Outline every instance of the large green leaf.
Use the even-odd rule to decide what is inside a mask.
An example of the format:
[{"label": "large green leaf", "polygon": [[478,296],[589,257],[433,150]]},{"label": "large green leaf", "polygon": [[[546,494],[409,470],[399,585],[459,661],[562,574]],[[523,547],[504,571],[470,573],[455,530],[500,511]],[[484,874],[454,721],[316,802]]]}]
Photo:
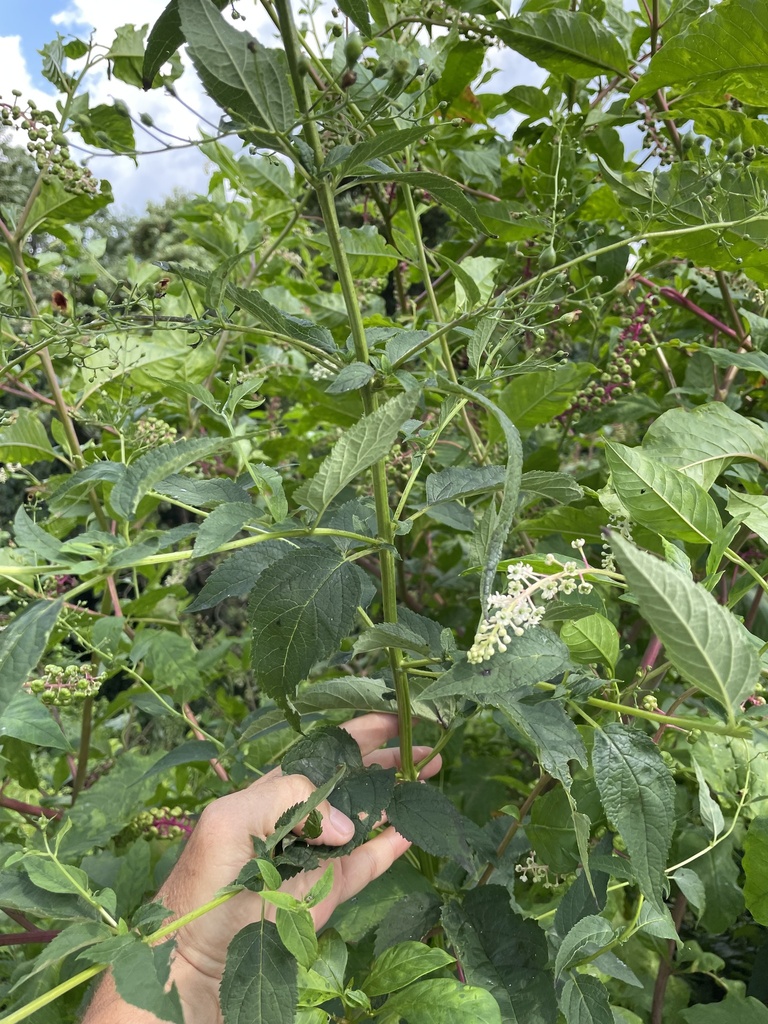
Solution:
[{"label": "large green leaf", "polygon": [[239,31],[224,18],[213,0],[177,0],[182,31],[195,67],[209,95],[225,110],[232,110],[252,124],[280,132],[288,132],[296,121],[295,101],[289,81],[287,61],[282,51],[267,49],[251,33]]},{"label": "large green leaf", "polygon": [[627,58],[618,40],[608,27],[586,13],[551,8],[541,12],[526,12],[513,19],[495,24],[494,29],[504,43],[550,72],[588,79],[607,72],[624,77],[627,71]]},{"label": "large green leaf", "polygon": [[768,1024],[768,1007],[761,1001],[751,996],[745,997],[737,993],[727,994],[723,1001],[714,1003],[700,1004],[681,1011],[679,1015],[685,1024],[744,1024]]},{"label": "large green leaf", "polygon": [[288,709],[298,683],[305,679],[314,665],[337,651],[339,644],[352,629],[357,608],[360,603],[366,578],[358,567],[345,561],[337,552],[319,547],[288,554],[277,562],[265,579],[263,575],[249,607],[252,630],[251,660],[256,683],[283,707]]},{"label": "large green leaf", "polygon": [[560,631],[560,637],[566,644],[573,660],[579,663],[589,664],[602,661],[612,673],[619,654],[620,636],[615,626],[601,614],[596,613],[565,622]]},{"label": "large green leaf", "polygon": [[747,908],[757,922],[762,925],[768,925],[768,817],[761,816],[753,819],[750,824],[744,842],[744,856],[742,862],[742,868],[745,874],[744,897]]},{"label": "large green leaf", "polygon": [[[356,278],[384,277],[395,268],[401,257],[397,250],[387,243],[375,225],[370,224],[355,228],[341,227],[340,232],[343,246],[351,272]],[[331,253],[330,242],[325,234],[319,233],[313,236],[313,243],[329,257]]]},{"label": "large green leaf", "polygon": [[461,902],[452,901],[443,909],[443,922],[447,936],[457,955],[468,982],[485,988],[495,997],[505,1024],[554,1024],[557,1014],[554,989],[551,976],[547,969],[547,945],[544,933],[533,920],[524,920],[512,910],[508,891],[501,886],[488,885],[469,890]]},{"label": "large green leaf", "polygon": [[768,461],[768,432],[753,421],[735,412],[722,402],[713,402],[691,409],[680,408],[669,410],[656,419],[647,430],[642,445],[643,450],[655,459],[680,471],[708,490],[725,468],[733,462],[755,456]]},{"label": "large green leaf", "polygon": [[572,967],[592,959],[596,953],[611,943],[615,936],[614,929],[606,919],[597,915],[589,915],[579,920],[564,937],[557,951],[554,968],[556,979]]},{"label": "large green leaf", "polygon": [[180,1024],[184,1024],[184,1017],[176,984],[167,992],[166,987],[170,971],[170,957],[173,951],[172,946],[164,944],[152,948],[133,932],[127,935],[115,936],[87,949],[78,956],[78,960],[94,963],[110,964],[112,976],[118,993],[126,1003],[147,1011],[160,1020]]},{"label": "large green leaf", "polygon": [[614,723],[595,731],[593,753],[594,776],[606,814],[621,836],[626,846],[638,884],[643,894],[657,906],[663,902],[663,879],[675,824],[675,788],[674,779],[659,750],[650,738],[636,729]]},{"label": "large green leaf", "polygon": [[609,1002],[608,990],[598,978],[586,974],[574,973],[567,980],[559,997],[559,1005],[567,1024],[615,1024],[616,1020]]},{"label": "large green leaf", "polygon": [[668,538],[697,543],[711,542],[721,529],[722,523],[714,501],[702,487],[689,477],[647,455],[640,449],[609,443],[606,447],[606,457],[612,476],[613,485],[622,503],[634,521]]},{"label": "large green leaf", "polygon": [[429,475],[426,479],[426,496],[428,504],[468,497],[498,489],[502,486],[506,475],[504,467],[499,466],[467,467],[458,468],[452,466]]},{"label": "large green leaf", "polygon": [[102,180],[99,193],[94,195],[89,193],[77,194],[66,189],[62,183],[55,178],[51,177],[43,181],[28,217],[24,223],[24,237],[47,230],[56,236],[68,224],[85,220],[100,209],[110,204],[114,200],[108,180]]},{"label": "large green leaf", "polygon": [[15,618],[0,634],[0,709],[5,709],[44,654],[49,637],[63,607],[63,598],[52,601],[40,601],[31,605]]},{"label": "large green leaf", "polygon": [[729,491],[729,497],[726,510],[736,519],[742,522],[768,544],[768,495],[759,495]]},{"label": "large green leaf", "polygon": [[[150,89],[157,74],[183,43],[184,39],[178,7],[178,0],[171,0],[153,26],[147,39],[142,72],[144,90]],[[223,10],[230,0],[211,0],[219,10]]]},{"label": "large green leaf", "polygon": [[0,462],[4,463],[15,462],[24,465],[30,464],[51,458],[54,452],[47,434],[37,414],[29,409],[21,408],[8,418],[0,429]]},{"label": "large green leaf", "polygon": [[141,500],[153,487],[180,470],[212,454],[228,444],[228,440],[221,438],[195,438],[180,440],[153,450],[138,459],[128,467],[111,492],[110,503],[115,512],[123,518],[129,519],[133,517]]},{"label": "large green leaf", "polygon": [[471,841],[478,839],[479,829],[472,821],[459,813],[449,799],[438,790],[418,782],[406,782],[397,786],[387,812],[389,822],[405,837],[435,856],[450,857],[469,871],[472,867]]},{"label": "large green leaf", "polygon": [[440,948],[432,948],[420,942],[405,942],[385,950],[374,962],[368,976],[362,983],[362,989],[370,996],[384,995],[402,988],[427,974],[453,963],[455,958]]},{"label": "large green leaf", "polygon": [[21,689],[16,692],[5,705],[0,701],[0,737],[9,736],[40,747],[48,747],[60,750],[70,750],[71,746],[60,726],[51,715],[50,710],[35,697]]},{"label": "large green leaf", "polygon": [[417,1021],[421,1024],[466,1024],[470,1021],[474,1024],[503,1024],[499,1009],[491,994],[481,987],[474,987],[451,978],[444,978],[417,982],[389,997],[383,1008],[383,1019],[389,1024],[405,1019],[409,1022]]},{"label": "large green leaf", "polygon": [[227,598],[247,596],[254,587],[261,573],[275,562],[292,552],[298,550],[298,545],[288,540],[266,540],[262,542],[235,552],[213,570],[199,594],[188,608],[187,612],[196,612],[214,606]]},{"label": "large green leaf", "polygon": [[744,697],[755,690],[760,670],[752,642],[745,628],[706,590],[666,563],[643,551],[613,533],[610,540],[631,593],[636,597],[642,614],[664,645],[666,655],[683,678],[722,705],[731,720]]},{"label": "large green leaf", "polygon": [[294,491],[294,499],[321,514],[337,494],[363,471],[388,453],[397,436],[399,429],[411,415],[417,400],[416,392],[408,391],[398,395],[369,415],[362,418],[340,438],[313,478]]},{"label": "large green leaf", "polygon": [[514,379],[499,395],[498,404],[520,431],[526,432],[538,425],[546,423],[567,410],[581,387],[595,370],[591,364],[570,362],[559,366],[524,374]]},{"label": "large green leaf", "polygon": [[647,71],[634,86],[630,94],[630,102],[651,95],[660,88],[671,86],[694,95],[698,101],[720,105],[727,93],[744,103],[764,106],[768,104],[768,9],[762,0],[723,0],[708,13],[693,21],[684,32],[667,40],[652,58]]}]

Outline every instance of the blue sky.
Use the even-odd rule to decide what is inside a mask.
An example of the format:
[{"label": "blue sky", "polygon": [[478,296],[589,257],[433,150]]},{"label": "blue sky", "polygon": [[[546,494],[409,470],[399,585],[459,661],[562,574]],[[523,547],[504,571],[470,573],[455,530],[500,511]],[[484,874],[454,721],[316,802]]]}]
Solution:
[{"label": "blue sky", "polygon": [[15,0],[0,0],[0,35],[7,36],[17,35],[21,37],[21,51],[25,58],[30,75],[35,85],[41,88],[45,88],[45,82],[40,73],[40,57],[36,51],[56,36],[58,29],[51,22],[51,16],[65,8],[67,0],[28,0],[20,3]]}]

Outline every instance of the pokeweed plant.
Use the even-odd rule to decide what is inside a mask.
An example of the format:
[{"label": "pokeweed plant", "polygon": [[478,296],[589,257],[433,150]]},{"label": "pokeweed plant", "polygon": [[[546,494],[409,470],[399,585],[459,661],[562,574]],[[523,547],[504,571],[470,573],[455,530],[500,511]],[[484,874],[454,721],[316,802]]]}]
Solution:
[{"label": "pokeweed plant", "polygon": [[[28,156],[6,148],[9,184],[0,201],[0,288],[3,631],[0,635],[2,1021],[74,1021],[90,981],[110,966],[123,998],[181,1023],[179,1003],[163,989],[175,925],[152,899],[203,805],[277,763],[317,785],[314,800],[289,814],[236,881],[196,916],[248,886],[279,905],[278,921],[236,936],[220,993],[225,1022],[348,1021],[709,1024],[768,1020],[764,974],[768,841],[765,699],[768,440],[765,397],[768,263],[768,11],[758,0],[550,3],[468,5],[354,0],[294,12],[287,0],[259,0],[275,32],[249,33],[250,7],[211,0],[172,0],[151,29],[123,26],[110,47],[61,37],[43,49],[44,73],[61,97],[45,112],[15,93],[0,102],[0,119]],[[151,118],[120,103],[90,105],[88,79],[104,62],[120,81],[183,96],[181,45],[222,118],[196,143],[213,166],[208,195],[174,200],[170,227],[124,238],[106,215],[112,192],[74,158],[83,149],[141,158],[138,129],[170,149],[175,143]],[[273,895],[286,875],[348,851],[382,815],[415,844],[409,854],[333,917],[316,940],[307,909],[329,892],[330,872],[303,902]],[[361,711],[389,711],[399,718],[402,770],[365,769],[339,722]],[[355,819],[356,835],[342,851],[308,846],[290,831],[326,795]],[[493,92],[494,66],[526,58],[540,67],[542,83]],[[421,786],[411,752],[414,736],[443,754],[439,782]],[[282,980],[253,973],[267,955]]]}]

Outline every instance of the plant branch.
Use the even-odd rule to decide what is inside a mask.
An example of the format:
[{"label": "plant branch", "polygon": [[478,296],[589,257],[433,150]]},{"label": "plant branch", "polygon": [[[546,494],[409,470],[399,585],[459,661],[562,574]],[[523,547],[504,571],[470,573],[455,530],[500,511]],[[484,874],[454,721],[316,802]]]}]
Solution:
[{"label": "plant branch", "polygon": [[[497,860],[502,857],[519,829],[537,797],[543,793],[553,781],[552,777],[546,771],[541,776],[520,807],[518,816],[510,826],[496,851]],[[486,884],[496,868],[495,864],[489,863],[486,867],[478,882],[478,886]]]}]

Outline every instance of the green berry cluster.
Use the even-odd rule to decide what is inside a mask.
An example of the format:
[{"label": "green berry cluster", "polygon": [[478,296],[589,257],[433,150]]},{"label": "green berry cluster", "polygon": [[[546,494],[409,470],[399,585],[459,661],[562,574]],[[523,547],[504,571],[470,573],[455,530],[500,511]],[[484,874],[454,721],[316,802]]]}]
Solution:
[{"label": "green berry cluster", "polygon": [[136,838],[140,836],[149,840],[155,838],[170,839],[185,838],[190,835],[194,826],[194,820],[183,811],[181,807],[175,806],[170,808],[166,806],[150,808],[137,814],[124,831],[126,838]]},{"label": "green berry cluster", "polygon": [[29,680],[24,687],[31,693],[40,697],[41,701],[47,705],[66,706],[77,704],[88,698],[97,695],[104,680],[104,675],[95,675],[80,665],[61,666],[50,664],[44,667],[42,676]]},{"label": "green berry cluster", "polygon": [[12,90],[13,100],[10,104],[0,99],[0,127],[25,131],[28,139],[26,147],[46,180],[58,179],[67,192],[79,195],[96,195],[101,185],[88,168],[81,166],[72,158],[66,137],[56,125],[56,120],[53,114],[47,111],[39,111],[34,101],[30,99],[23,108],[20,103],[21,91]]},{"label": "green berry cluster", "polygon": [[161,418],[153,416],[145,416],[137,421],[134,428],[136,441],[141,445],[152,448],[175,441],[177,437],[177,431]]}]

